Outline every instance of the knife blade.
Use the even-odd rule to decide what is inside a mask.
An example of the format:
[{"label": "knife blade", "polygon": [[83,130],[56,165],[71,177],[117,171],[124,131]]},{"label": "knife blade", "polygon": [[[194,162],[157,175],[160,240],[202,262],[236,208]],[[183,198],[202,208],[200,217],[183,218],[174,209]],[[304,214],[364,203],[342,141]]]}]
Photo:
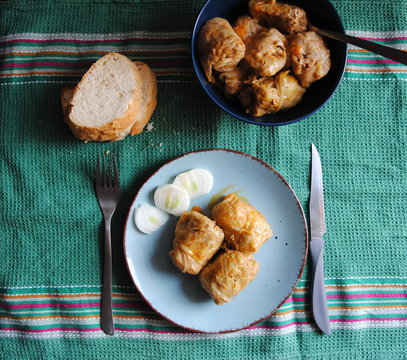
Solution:
[{"label": "knife blade", "polygon": [[310,250],[312,261],[312,282],[311,286],[312,296],[312,309],[314,320],[321,331],[327,335],[331,334],[325,288],[324,269],[323,255],[324,251],[324,241],[323,236],[326,232],[324,202],[322,172],[320,156],[316,148],[312,143],[311,185],[309,206],[310,218],[310,228],[311,235]]}]

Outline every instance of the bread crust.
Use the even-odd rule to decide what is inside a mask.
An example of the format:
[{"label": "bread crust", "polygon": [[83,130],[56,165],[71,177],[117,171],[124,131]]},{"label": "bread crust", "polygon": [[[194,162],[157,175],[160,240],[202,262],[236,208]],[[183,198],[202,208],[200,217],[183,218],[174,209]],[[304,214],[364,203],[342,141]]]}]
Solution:
[{"label": "bread crust", "polygon": [[155,74],[150,67],[146,64],[138,61],[134,63],[140,72],[142,78],[142,82],[147,85],[146,101],[141,100],[140,110],[136,116],[135,121],[131,129],[131,136],[141,133],[146,125],[149,121],[156,107],[157,103],[157,83]]},{"label": "bread crust", "polygon": [[65,120],[65,118],[68,114],[70,110],[70,102],[73,96],[74,91],[76,86],[74,85],[70,86],[68,86],[61,89],[61,100],[62,110]]},{"label": "bread crust", "polygon": [[[65,121],[76,137],[85,141],[115,141],[120,140],[129,134],[132,125],[140,107],[142,95],[141,90],[142,78],[136,65],[125,56],[117,53],[109,53],[97,61],[96,61],[85,74],[82,79],[75,88],[72,95],[72,99],[70,100],[66,109]],[[70,115],[71,114],[75,96],[82,84],[85,78],[97,67],[100,62],[104,61],[107,56],[114,56],[128,63],[131,70],[132,74],[136,79],[136,84],[138,84],[134,92],[133,98],[130,102],[127,110],[124,116],[115,119],[109,123],[99,128],[92,128],[78,125],[73,122]]]}]

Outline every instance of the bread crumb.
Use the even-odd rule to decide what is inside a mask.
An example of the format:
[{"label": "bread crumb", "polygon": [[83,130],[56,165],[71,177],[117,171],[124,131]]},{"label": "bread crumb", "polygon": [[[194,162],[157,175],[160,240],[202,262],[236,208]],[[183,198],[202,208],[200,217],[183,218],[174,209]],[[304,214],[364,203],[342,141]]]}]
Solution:
[{"label": "bread crumb", "polygon": [[155,123],[151,122],[147,124],[146,128],[146,132],[152,131],[154,128],[154,124]]},{"label": "bread crumb", "polygon": [[110,153],[109,149],[108,151],[105,152],[105,155],[109,155]]}]

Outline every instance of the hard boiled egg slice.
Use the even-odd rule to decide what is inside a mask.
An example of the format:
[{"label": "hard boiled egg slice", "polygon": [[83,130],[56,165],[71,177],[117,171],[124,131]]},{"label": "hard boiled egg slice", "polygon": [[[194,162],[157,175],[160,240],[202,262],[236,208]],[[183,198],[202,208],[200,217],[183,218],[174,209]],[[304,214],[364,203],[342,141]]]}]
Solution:
[{"label": "hard boiled egg slice", "polygon": [[197,168],[177,175],[173,182],[173,184],[183,188],[187,190],[191,199],[201,195],[206,194],[210,192],[213,186],[214,181],[213,176],[208,170]]},{"label": "hard boiled egg slice", "polygon": [[157,188],[154,194],[154,201],[156,206],[161,209],[173,215],[179,216],[190,207],[190,198],[188,192],[183,188],[173,184],[167,184]]},{"label": "hard boiled egg slice", "polygon": [[140,231],[146,234],[149,234],[157,230],[166,223],[169,218],[169,214],[165,212],[158,208],[145,203],[138,207],[135,212],[134,216],[134,220],[137,227]]}]

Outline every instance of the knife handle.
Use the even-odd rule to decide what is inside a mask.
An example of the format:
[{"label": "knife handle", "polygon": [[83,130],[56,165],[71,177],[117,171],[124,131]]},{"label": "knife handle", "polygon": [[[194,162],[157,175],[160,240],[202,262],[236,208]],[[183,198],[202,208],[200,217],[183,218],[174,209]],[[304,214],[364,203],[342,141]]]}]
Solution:
[{"label": "knife handle", "polygon": [[330,327],[328,310],[327,306],[325,286],[323,256],[324,240],[321,238],[311,238],[310,247],[312,259],[312,309],[314,318],[319,328],[326,334],[330,335],[331,331]]}]

